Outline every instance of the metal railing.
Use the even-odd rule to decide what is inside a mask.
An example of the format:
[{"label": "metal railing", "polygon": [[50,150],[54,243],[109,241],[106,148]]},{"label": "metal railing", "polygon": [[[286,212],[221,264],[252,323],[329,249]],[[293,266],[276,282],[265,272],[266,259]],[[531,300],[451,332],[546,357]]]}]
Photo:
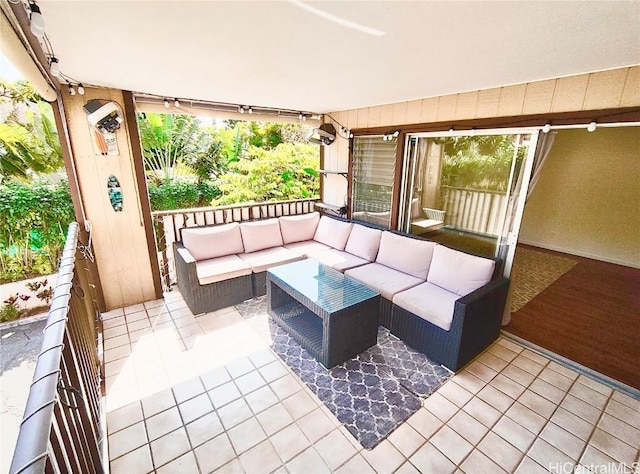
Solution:
[{"label": "metal railing", "polygon": [[319,197],[308,199],[239,204],[152,212],[161,276],[165,289],[169,289],[176,280],[174,263],[171,248],[174,242],[181,240],[180,233],[181,228],[189,227],[230,223],[309,213],[314,211],[314,204],[320,201]]},{"label": "metal railing", "polygon": [[99,315],[92,300],[90,284],[79,252],[76,261],[79,227],[77,223],[72,223],[69,228],[65,247],[61,260],[46,327],[43,332],[43,341],[41,351],[37,358],[35,370],[10,469],[10,474],[27,473],[40,474],[46,472],[100,473],[105,471],[101,453],[103,444],[101,370],[98,354],[98,343]]},{"label": "metal railing", "polygon": [[446,186],[442,186],[442,208],[445,212],[445,225],[451,226],[466,231],[497,236],[501,234],[504,214],[504,208],[507,204],[506,191],[490,191]]}]

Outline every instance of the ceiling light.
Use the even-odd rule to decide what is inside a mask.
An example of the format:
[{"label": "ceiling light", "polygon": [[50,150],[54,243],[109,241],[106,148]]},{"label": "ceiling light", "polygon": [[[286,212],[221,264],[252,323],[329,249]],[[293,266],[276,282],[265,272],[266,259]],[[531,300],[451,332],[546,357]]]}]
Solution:
[{"label": "ceiling light", "polygon": [[77,90],[80,95],[84,95],[85,94],[85,90],[82,83],[79,83],[77,89]]},{"label": "ceiling light", "polygon": [[399,131],[395,131],[393,134],[393,137],[396,138],[399,136]]},{"label": "ceiling light", "polygon": [[551,124],[549,123],[547,123],[543,126],[542,131],[544,134],[549,133],[551,129]]},{"label": "ceiling light", "polygon": [[449,131],[449,135],[451,135],[451,137],[454,133],[454,128],[452,127],[450,127]]},{"label": "ceiling light", "polygon": [[31,11],[30,20],[30,28],[33,35],[39,38],[43,37],[45,33],[45,24],[43,16],[39,7],[34,3],[30,3],[29,6]]},{"label": "ceiling light", "polygon": [[164,104],[165,108],[169,108],[170,106],[168,99],[165,98],[164,100]]},{"label": "ceiling light", "polygon": [[245,111],[243,106],[240,106],[238,110],[239,112],[239,113],[243,114]]},{"label": "ceiling light", "polygon": [[176,98],[174,102],[174,104],[176,108],[180,108],[180,103],[178,99]]},{"label": "ceiling light", "polygon": [[587,127],[587,131],[589,132],[593,132],[595,131],[597,127],[597,123],[594,121],[592,121]]},{"label": "ceiling light", "polygon": [[252,107],[249,107],[248,110],[248,112],[250,115],[253,114],[253,110]]},{"label": "ceiling light", "polygon": [[76,92],[73,86],[69,83],[67,83],[68,87],[69,94],[72,96],[76,95]]},{"label": "ceiling light", "polygon": [[54,55],[50,60],[50,72],[54,77],[58,77],[60,74],[60,69],[58,60]]}]

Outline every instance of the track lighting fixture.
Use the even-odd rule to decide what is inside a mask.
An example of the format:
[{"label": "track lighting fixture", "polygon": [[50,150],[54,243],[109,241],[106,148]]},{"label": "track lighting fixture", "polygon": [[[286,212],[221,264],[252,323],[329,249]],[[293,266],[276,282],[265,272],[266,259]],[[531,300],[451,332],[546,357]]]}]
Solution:
[{"label": "track lighting fixture", "polygon": [[170,106],[168,99],[165,98],[164,100],[164,104],[165,108],[169,108]]},{"label": "track lighting fixture", "polygon": [[596,130],[597,126],[597,122],[593,121],[592,122],[591,121],[587,127],[587,131],[589,132],[593,132]]},{"label": "track lighting fixture", "polygon": [[450,127],[449,131],[449,135],[452,136],[453,136],[454,132],[454,127],[452,127],[454,126]]},{"label": "track lighting fixture", "polygon": [[551,129],[551,124],[549,123],[547,123],[543,126],[542,131],[544,134],[549,133]]},{"label": "track lighting fixture", "polygon": [[70,95],[72,96],[76,95],[76,91],[72,85],[68,82],[67,81],[68,90]]},{"label": "track lighting fixture", "polygon": [[246,111],[245,110],[243,106],[239,106],[238,111],[238,112],[242,114]]},{"label": "track lighting fixture", "polygon": [[29,6],[31,11],[30,18],[30,29],[33,35],[39,38],[44,37],[45,33],[45,24],[43,16],[39,7],[34,3],[30,3]]},{"label": "track lighting fixture", "polygon": [[253,110],[252,107],[250,107],[248,108],[248,112],[251,116],[253,114]]},{"label": "track lighting fixture", "polygon": [[50,59],[50,72],[54,77],[58,77],[60,74],[60,69],[58,59],[54,56],[53,55]]},{"label": "track lighting fixture", "polygon": [[174,105],[176,108],[180,108],[180,103],[178,99],[176,98],[174,101]]},{"label": "track lighting fixture", "polygon": [[78,94],[83,95],[85,94],[85,90],[82,83],[79,83],[77,88]]}]

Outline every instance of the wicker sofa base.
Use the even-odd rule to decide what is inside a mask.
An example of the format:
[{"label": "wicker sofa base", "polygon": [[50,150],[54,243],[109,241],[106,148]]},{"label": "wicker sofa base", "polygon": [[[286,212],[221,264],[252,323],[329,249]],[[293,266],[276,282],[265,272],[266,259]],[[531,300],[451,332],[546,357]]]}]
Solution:
[{"label": "wicker sofa base", "polygon": [[266,295],[267,291],[266,286],[266,271],[262,272],[252,273],[252,280],[253,294],[255,297],[262,296]]}]

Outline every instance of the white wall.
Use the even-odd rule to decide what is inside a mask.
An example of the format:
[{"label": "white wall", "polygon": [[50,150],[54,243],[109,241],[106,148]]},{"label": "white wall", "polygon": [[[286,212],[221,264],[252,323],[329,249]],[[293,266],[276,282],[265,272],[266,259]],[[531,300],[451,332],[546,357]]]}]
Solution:
[{"label": "white wall", "polygon": [[600,128],[591,134],[583,129],[560,131],[535,188],[525,208],[519,241],[541,247],[633,267],[640,268],[640,127]]}]

